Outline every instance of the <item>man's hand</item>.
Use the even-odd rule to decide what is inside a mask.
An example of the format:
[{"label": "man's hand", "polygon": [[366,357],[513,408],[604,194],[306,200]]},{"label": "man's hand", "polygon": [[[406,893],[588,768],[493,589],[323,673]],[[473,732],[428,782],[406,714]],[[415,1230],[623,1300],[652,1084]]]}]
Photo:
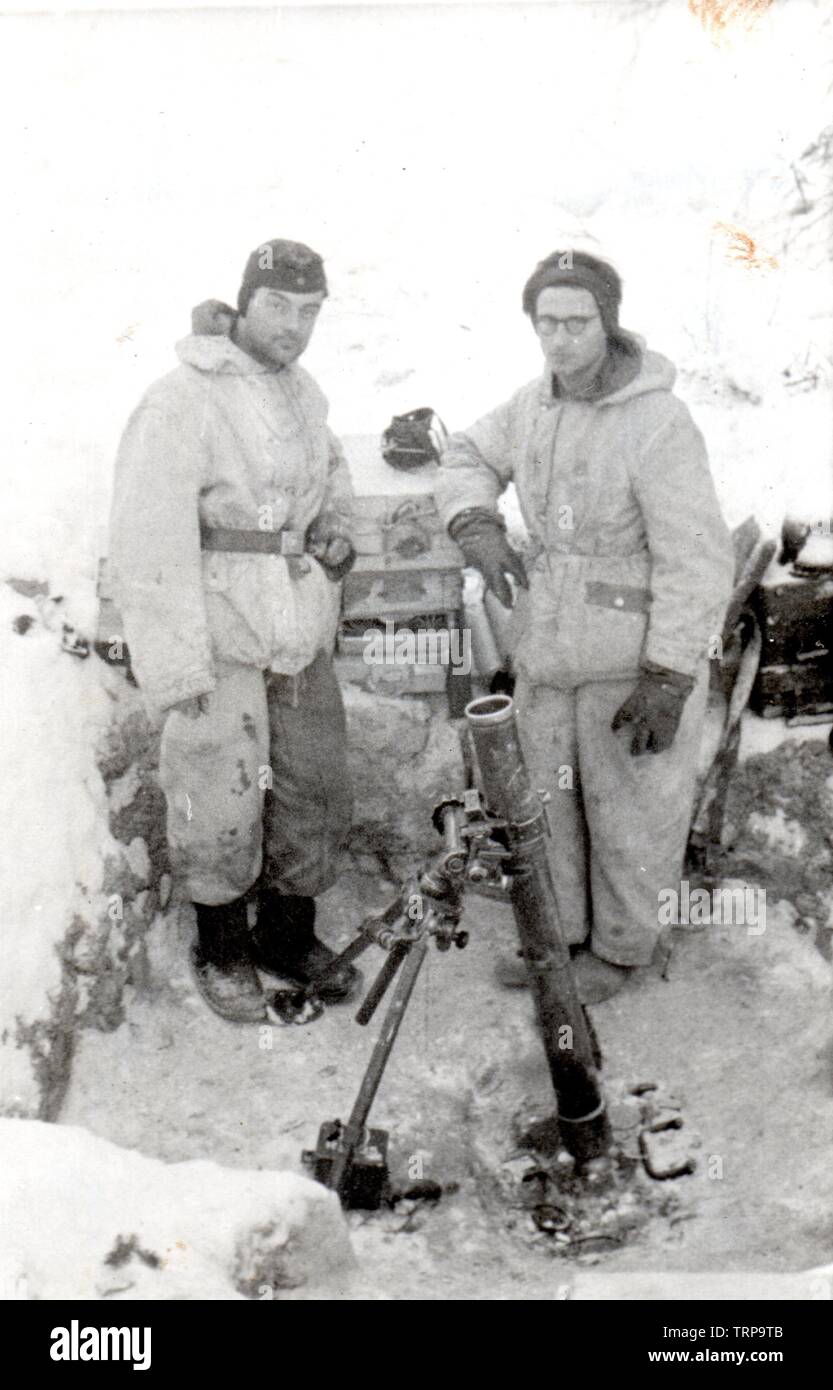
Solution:
[{"label": "man's hand", "polygon": [[207,694],[200,694],[181,701],[170,707],[169,712],[176,711],[188,719],[193,720],[208,712],[209,698]]},{"label": "man's hand", "polygon": [[331,581],[339,582],[355,564],[356,552],[351,539],[343,523],[334,513],[323,512],[311,523],[306,536],[306,551],[318,561]]},{"label": "man's hand", "polygon": [[639,756],[647,752],[660,753],[670,748],[676,735],[685,702],[695,683],[693,678],[664,668],[651,666],[644,668],[633,692],[618,710],[611,724],[614,733],[628,728],[631,738],[630,755]]},{"label": "man's hand", "polygon": [[529,587],[523,559],[511,547],[506,536],[505,525],[501,517],[485,508],[472,508],[458,514],[448,526],[449,534],[462,550],[467,566],[478,569],[483,576],[486,586],[506,609],[512,608],[513,594],[505,576],[509,573],[523,589]]}]

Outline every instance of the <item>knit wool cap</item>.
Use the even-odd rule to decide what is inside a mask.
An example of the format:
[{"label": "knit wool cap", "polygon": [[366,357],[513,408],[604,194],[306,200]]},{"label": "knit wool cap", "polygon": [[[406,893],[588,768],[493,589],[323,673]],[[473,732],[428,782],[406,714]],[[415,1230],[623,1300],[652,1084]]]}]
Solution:
[{"label": "knit wool cap", "polygon": [[258,246],[248,258],[238,296],[238,310],[245,316],[251,297],[258,288],[267,287],[293,293],[309,294],[319,292],[328,293],[322,258],[304,244],[281,239],[275,239]]},{"label": "knit wool cap", "polygon": [[615,335],[619,327],[618,316],[622,293],[622,281],[615,269],[608,263],[585,252],[564,250],[554,252],[539,263],[524,286],[522,302],[523,311],[534,319],[538,297],[542,290],[549,287],[562,286],[585,289],[591,292],[596,301],[605,331]]}]

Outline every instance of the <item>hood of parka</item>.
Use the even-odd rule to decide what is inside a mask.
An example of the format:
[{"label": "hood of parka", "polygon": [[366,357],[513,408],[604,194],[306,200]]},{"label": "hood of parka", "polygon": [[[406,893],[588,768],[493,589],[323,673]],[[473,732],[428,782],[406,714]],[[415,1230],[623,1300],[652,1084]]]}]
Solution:
[{"label": "hood of parka", "polygon": [[235,375],[274,375],[288,368],[261,363],[238,347],[228,336],[220,334],[191,334],[174,345],[176,353],[182,363],[207,373]]},{"label": "hood of parka", "polygon": [[618,404],[633,397],[656,391],[671,391],[676,379],[676,369],[670,361],[660,354],[647,349],[643,339],[637,335],[619,330],[617,336],[609,341],[607,354],[597,374],[582,390],[574,392],[564,391],[549,367],[545,368],[542,384],[543,395],[550,402],[554,399],[585,401],[600,405]]}]

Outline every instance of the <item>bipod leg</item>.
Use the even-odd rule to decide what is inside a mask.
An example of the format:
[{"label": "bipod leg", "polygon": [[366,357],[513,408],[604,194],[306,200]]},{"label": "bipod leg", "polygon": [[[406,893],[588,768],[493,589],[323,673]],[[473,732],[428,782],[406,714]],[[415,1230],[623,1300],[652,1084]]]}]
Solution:
[{"label": "bipod leg", "polygon": [[[270,1007],[284,1023],[309,1023],[320,1017],[324,1007],[323,1002],[317,999],[318,990],[342,967],[351,963],[373,943],[373,939],[361,931],[352,942],[322,970],[308,981],[306,985],[276,990],[269,995],[268,1000]],[[310,1006],[314,1006],[314,1011],[310,1013]]]},{"label": "bipod leg", "polygon": [[429,938],[427,932],[410,945],[408,956],[403,965],[397,985],[383,1022],[349,1119],[344,1129],[330,1179],[330,1185],[343,1201],[353,1155],[362,1138],[370,1109],[376,1094],[428,948]]},{"label": "bipod leg", "polygon": [[391,949],[382,967],[370,988],[355,1017],[357,1023],[364,1026],[369,1022],[390,985],[400,966],[412,947],[410,942],[397,942]]},{"label": "bipod leg", "polygon": [[304,994],[310,996],[316,993],[321,986],[325,983],[344,966],[351,964],[370,946],[374,943],[372,938],[361,932],[356,938],[320,972],[312,977],[304,989]]},{"label": "bipod leg", "polygon": [[304,989],[307,994],[313,994],[344,966],[352,964],[370,945],[381,944],[386,933],[393,935],[402,918],[402,907],[399,897],[385,909],[380,918],[373,917],[366,920],[351,943],[313,978]]}]

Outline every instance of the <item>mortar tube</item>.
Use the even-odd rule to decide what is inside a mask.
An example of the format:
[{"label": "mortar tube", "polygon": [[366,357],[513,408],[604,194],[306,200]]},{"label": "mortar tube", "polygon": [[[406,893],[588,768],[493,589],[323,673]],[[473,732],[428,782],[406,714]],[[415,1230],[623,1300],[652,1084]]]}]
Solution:
[{"label": "mortar tube", "polygon": [[463,594],[464,620],[471,633],[472,651],[476,674],[485,681],[489,681],[505,662],[498,648],[485,604],[484,584],[480,576],[466,573]]},{"label": "mortar tube", "polygon": [[506,822],[508,837],[514,860],[511,900],[520,942],[529,972],[539,1026],[558,1108],[558,1122],[563,1143],[579,1165],[604,1153],[610,1145],[609,1125],[586,1016],[575,987],[568,948],[561,933],[545,840],[548,825],[541,797],[532,791],[520,744],[512,699],[505,695],[492,695],[471,701],[465,711],[481,775],[483,791],[488,808]]}]

